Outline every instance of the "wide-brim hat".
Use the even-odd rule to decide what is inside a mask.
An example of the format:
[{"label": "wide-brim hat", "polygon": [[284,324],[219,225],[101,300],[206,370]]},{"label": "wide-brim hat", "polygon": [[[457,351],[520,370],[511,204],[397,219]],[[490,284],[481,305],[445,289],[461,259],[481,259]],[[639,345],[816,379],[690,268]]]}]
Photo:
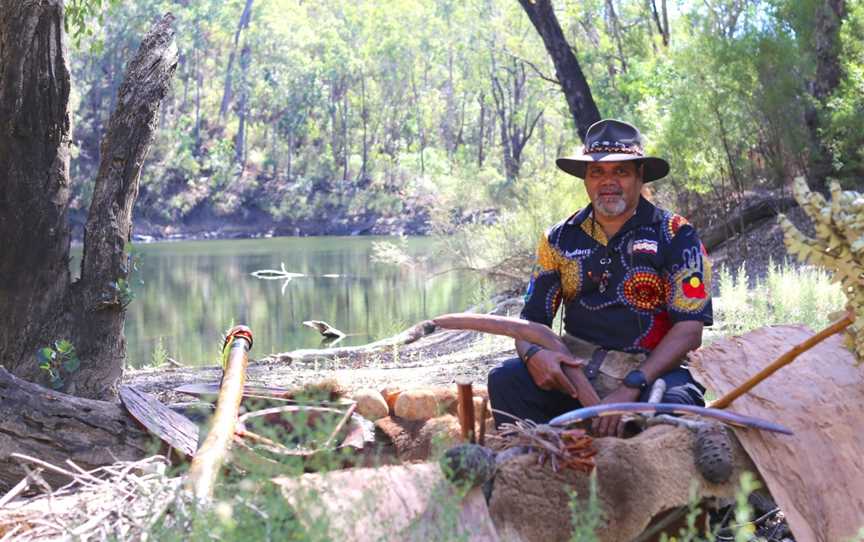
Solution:
[{"label": "wide-brim hat", "polygon": [[667,161],[661,158],[645,156],[643,146],[643,139],[638,129],[628,123],[617,120],[609,119],[598,121],[589,127],[584,138],[584,145],[579,153],[573,156],[558,158],[555,163],[560,169],[572,175],[584,179],[587,165],[593,162],[609,162],[638,160],[644,165],[643,182],[649,182],[662,178],[669,173],[670,167]]}]

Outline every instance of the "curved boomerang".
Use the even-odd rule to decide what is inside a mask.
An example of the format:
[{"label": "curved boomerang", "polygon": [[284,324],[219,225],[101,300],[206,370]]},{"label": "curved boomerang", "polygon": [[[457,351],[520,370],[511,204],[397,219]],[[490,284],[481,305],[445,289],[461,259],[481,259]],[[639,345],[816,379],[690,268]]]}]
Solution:
[{"label": "curved boomerang", "polygon": [[743,415],[728,411],[691,405],[659,403],[616,403],[612,404],[597,405],[574,410],[553,418],[548,425],[567,425],[592,418],[630,413],[683,414],[693,414],[713,419],[736,426],[792,435],[792,431],[785,427],[763,419]]}]

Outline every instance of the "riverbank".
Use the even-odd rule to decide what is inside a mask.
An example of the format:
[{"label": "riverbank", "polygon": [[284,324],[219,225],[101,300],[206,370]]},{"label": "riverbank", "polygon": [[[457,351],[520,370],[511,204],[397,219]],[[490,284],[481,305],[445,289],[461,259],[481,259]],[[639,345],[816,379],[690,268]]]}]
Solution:
[{"label": "riverbank", "polygon": [[[376,236],[426,236],[435,233],[453,233],[458,227],[468,224],[494,224],[499,216],[499,210],[494,208],[456,212],[452,213],[447,222],[433,221],[430,205],[407,205],[404,212],[395,215],[368,213],[350,216],[320,216],[305,220],[280,220],[259,210],[251,210],[227,216],[218,216],[210,210],[203,210],[175,222],[154,220],[146,217],[133,217],[132,242],[143,243],[169,241],[222,239],[250,239],[280,237],[347,236],[371,235]],[[74,243],[82,243],[87,214],[78,210],[71,213],[72,238]]]}]

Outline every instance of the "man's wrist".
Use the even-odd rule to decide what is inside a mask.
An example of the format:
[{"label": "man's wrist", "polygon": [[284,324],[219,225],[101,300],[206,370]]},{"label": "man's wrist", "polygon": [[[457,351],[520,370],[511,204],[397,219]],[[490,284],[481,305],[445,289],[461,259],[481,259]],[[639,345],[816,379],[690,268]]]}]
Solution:
[{"label": "man's wrist", "polygon": [[624,386],[635,391],[641,392],[647,390],[649,387],[649,382],[644,372],[640,369],[636,369],[629,372],[624,379],[622,383]]},{"label": "man's wrist", "polygon": [[523,362],[527,365],[531,358],[537,353],[544,349],[537,345],[533,344],[527,348],[521,357]]}]

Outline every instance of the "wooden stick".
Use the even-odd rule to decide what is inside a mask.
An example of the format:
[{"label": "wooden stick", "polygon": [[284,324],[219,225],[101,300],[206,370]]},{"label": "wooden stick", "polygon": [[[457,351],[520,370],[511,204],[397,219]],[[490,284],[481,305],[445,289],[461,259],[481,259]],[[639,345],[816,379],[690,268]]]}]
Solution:
[{"label": "wooden stick", "polygon": [[348,408],[346,412],[323,445],[323,449],[329,448],[332,442],[350,419],[355,411],[357,407],[357,403],[355,402]]},{"label": "wooden stick", "polygon": [[481,446],[485,445],[486,420],[488,409],[488,398],[484,397],[481,404],[481,412],[479,424],[478,444]]},{"label": "wooden stick", "polygon": [[457,390],[458,406],[460,414],[459,418],[461,430],[461,434],[463,441],[475,443],[475,420],[473,404],[473,391],[471,382],[457,382]]},{"label": "wooden stick", "polygon": [[[572,356],[566,345],[558,335],[548,327],[537,323],[510,317],[463,313],[455,313],[439,316],[431,321],[437,326],[446,329],[466,329],[511,337],[515,339],[527,341],[553,351]],[[593,406],[600,403],[600,399],[596,392],[581,369],[563,366],[565,375],[572,381],[577,390],[578,399],[583,406]]]},{"label": "wooden stick", "polygon": [[808,350],[829,337],[845,329],[854,322],[854,316],[848,312],[846,316],[779,356],[776,360],[753,376],[745,382],[708,406],[712,408],[721,409],[726,407],[739,397],[749,391],[761,382],[781,368],[795,360],[800,354]]},{"label": "wooden stick", "polygon": [[226,342],[231,340],[231,346],[223,376],[216,408],[207,437],[194,456],[184,484],[187,490],[191,490],[198,501],[205,502],[212,498],[214,487],[235,431],[239,409],[242,399],[248,361],[248,353],[251,346],[251,330],[245,326],[236,326],[227,333]]},{"label": "wooden stick", "polygon": [[29,478],[25,476],[8,492],[0,499],[0,509],[13,500],[22,492],[29,487]]}]

